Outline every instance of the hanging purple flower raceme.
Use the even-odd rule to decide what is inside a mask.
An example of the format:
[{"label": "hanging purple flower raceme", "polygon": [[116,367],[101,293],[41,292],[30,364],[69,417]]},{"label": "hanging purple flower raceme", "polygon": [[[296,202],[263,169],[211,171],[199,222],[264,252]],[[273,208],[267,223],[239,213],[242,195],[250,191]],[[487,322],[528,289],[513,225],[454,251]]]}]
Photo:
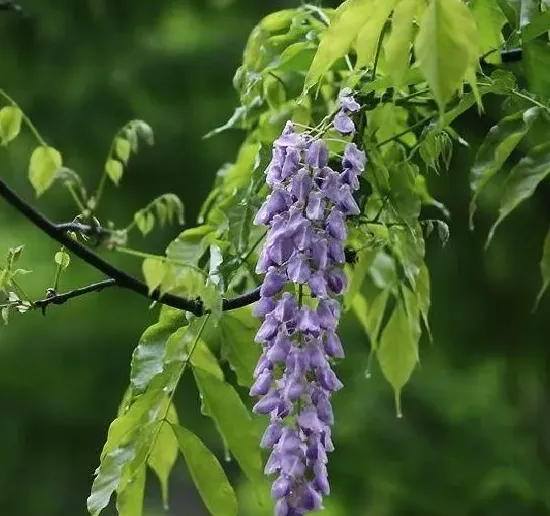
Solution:
[{"label": "hanging purple flower raceme", "polygon": [[[345,356],[336,330],[340,313],[340,304],[335,298],[343,293],[346,287],[346,277],[343,270],[346,229],[346,216],[360,213],[351,191],[358,189],[358,177],[365,168],[365,154],[352,143],[346,145],[340,173],[328,167],[329,152],[323,140],[297,133],[290,121],[274,144],[272,160],[266,170],[266,179],[272,191],[256,215],[255,224],[269,226],[256,270],[265,275],[261,290],[261,298],[255,307],[255,314],[264,320],[254,339],[264,347],[254,374],[255,381],[250,391],[251,396],[261,396],[253,408],[256,413],[270,415],[270,422],[261,440],[261,447],[272,450],[264,473],[277,476],[272,486],[272,496],[276,501],[275,516],[297,516],[322,507],[322,497],[330,493],[327,471],[327,453],[333,451],[331,428],[334,419],[329,397],[343,386],[331,368],[331,360]],[[354,102],[349,94],[346,99]]]}]

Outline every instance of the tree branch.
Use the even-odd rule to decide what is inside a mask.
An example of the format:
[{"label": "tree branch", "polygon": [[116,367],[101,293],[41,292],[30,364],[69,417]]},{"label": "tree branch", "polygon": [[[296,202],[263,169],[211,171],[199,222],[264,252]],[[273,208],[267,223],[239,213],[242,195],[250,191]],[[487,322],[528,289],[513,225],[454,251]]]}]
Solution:
[{"label": "tree branch", "polygon": [[[74,224],[55,224],[48,219],[23,199],[0,178],[0,197],[4,198],[10,205],[23,215],[36,227],[51,238],[61,244],[81,259],[110,278],[115,286],[128,289],[144,297],[157,301],[162,304],[187,311],[199,316],[206,314],[202,300],[198,299],[191,300],[171,294],[162,295],[157,288],[150,296],[147,285],[134,277],[108,263],[94,252],[67,234],[67,230],[75,230]],[[228,311],[251,304],[259,299],[260,293],[259,288],[251,292],[232,298],[223,300],[223,310]],[[72,297],[94,291],[93,289],[73,295],[65,294],[66,298],[64,302]]]}]

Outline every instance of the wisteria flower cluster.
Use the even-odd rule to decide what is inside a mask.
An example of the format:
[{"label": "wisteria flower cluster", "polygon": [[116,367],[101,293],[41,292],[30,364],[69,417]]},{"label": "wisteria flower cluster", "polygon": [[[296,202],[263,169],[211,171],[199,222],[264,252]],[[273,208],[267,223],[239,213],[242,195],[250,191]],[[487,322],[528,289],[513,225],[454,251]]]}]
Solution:
[{"label": "wisteria flower cluster", "polygon": [[[264,473],[278,475],[272,486],[276,516],[297,516],[322,507],[322,497],[329,494],[327,467],[327,453],[334,450],[330,431],[334,420],[330,399],[331,394],[341,388],[342,384],[331,368],[331,361],[344,356],[344,351],[336,330],[340,314],[340,305],[336,297],[344,292],[347,282],[344,270],[344,242],[347,233],[346,217],[361,212],[352,194],[359,186],[358,177],[365,168],[365,154],[353,143],[347,144],[342,161],[342,172],[337,172],[328,166],[329,151],[324,141],[296,131],[292,123],[288,122],[280,137],[274,142],[272,160],[266,171],[266,180],[272,191],[256,215],[255,224],[269,227],[256,271],[265,275],[261,290],[261,298],[255,306],[255,314],[264,320],[254,339],[264,347],[254,374],[255,382],[250,391],[251,396],[261,396],[253,408],[254,412],[270,416],[270,422],[262,438],[261,447],[272,450]],[[346,109],[354,110],[355,106],[351,103]]]}]

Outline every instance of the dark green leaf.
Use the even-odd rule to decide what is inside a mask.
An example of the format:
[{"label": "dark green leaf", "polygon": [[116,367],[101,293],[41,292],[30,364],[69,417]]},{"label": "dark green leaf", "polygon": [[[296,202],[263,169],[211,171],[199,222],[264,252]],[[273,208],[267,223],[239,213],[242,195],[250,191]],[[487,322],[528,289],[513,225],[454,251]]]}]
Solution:
[{"label": "dark green leaf", "polygon": [[538,185],[550,172],[550,143],[546,143],[534,147],[524,159],[523,157],[512,170],[505,183],[503,195],[502,195],[498,219],[491,229],[488,237],[487,244],[491,240],[497,227],[504,219],[508,215],[522,202],[533,194]]},{"label": "dark green leaf", "polygon": [[207,413],[214,421],[224,440],[245,474],[253,483],[262,478],[262,462],[258,445],[258,437],[248,411],[233,387],[215,376],[195,366],[193,371]]},{"label": "dark green leaf", "polygon": [[543,295],[550,285],[550,228],[544,242],[543,248],[542,259],[541,257],[540,267],[542,279],[542,286],[537,298],[535,308],[539,303]]},{"label": "dark green leaf", "polygon": [[540,113],[540,108],[534,107],[524,112],[519,112],[504,118],[496,125],[491,128],[485,140],[478,150],[476,158],[470,174],[470,184],[473,195],[470,207],[470,226],[473,227],[473,216],[475,212],[477,197],[488,182],[500,169],[513,151],[524,137]]},{"label": "dark green leaf", "polygon": [[522,33],[522,40],[524,44],[536,38],[542,34],[550,30],[550,11],[545,11],[538,14],[530,21],[528,25],[523,28]]},{"label": "dark green leaf", "polygon": [[236,496],[229,482],[223,469],[215,456],[202,442],[197,436],[185,428],[173,425],[173,429],[191,476],[208,511],[214,516],[236,516],[238,512]]},{"label": "dark green leaf", "polygon": [[527,78],[528,88],[530,92],[536,95],[546,102],[550,99],[550,54],[549,45],[547,42],[534,39],[523,45],[523,60],[525,73]]},{"label": "dark green leaf", "polygon": [[524,30],[523,29],[530,24],[533,19],[539,12],[539,0],[521,0],[520,15],[520,29]]}]

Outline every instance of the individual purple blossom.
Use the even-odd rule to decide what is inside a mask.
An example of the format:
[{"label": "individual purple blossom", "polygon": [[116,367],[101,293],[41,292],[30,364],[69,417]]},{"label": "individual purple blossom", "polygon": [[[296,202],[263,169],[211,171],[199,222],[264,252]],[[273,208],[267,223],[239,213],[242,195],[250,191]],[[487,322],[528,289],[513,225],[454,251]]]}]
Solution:
[{"label": "individual purple blossom", "polygon": [[[254,314],[263,320],[254,340],[263,346],[262,353],[254,372],[254,382],[250,390],[251,396],[260,396],[253,408],[254,412],[270,416],[270,422],[263,435],[260,447],[272,450],[264,469],[267,475],[276,475],[270,492],[276,501],[274,515],[279,516],[298,516],[322,508],[322,498],[330,493],[327,469],[327,453],[334,450],[330,432],[334,417],[330,400],[332,394],[343,386],[331,367],[331,361],[344,357],[344,349],[336,332],[340,315],[340,303],[334,297],[343,294],[348,281],[342,267],[344,260],[344,241],[347,236],[346,217],[360,211],[351,193],[358,188],[358,177],[365,168],[365,155],[355,144],[349,143],[345,149],[340,173],[329,167],[329,151],[324,141],[297,132],[289,121],[280,137],[274,142],[272,159],[266,170],[266,181],[272,191],[256,215],[255,224],[268,226],[268,230],[255,271],[265,274],[258,301],[254,308]],[[355,131],[349,114],[360,109],[350,91],[342,90],[340,97],[341,109],[333,121],[336,130]]]}]

